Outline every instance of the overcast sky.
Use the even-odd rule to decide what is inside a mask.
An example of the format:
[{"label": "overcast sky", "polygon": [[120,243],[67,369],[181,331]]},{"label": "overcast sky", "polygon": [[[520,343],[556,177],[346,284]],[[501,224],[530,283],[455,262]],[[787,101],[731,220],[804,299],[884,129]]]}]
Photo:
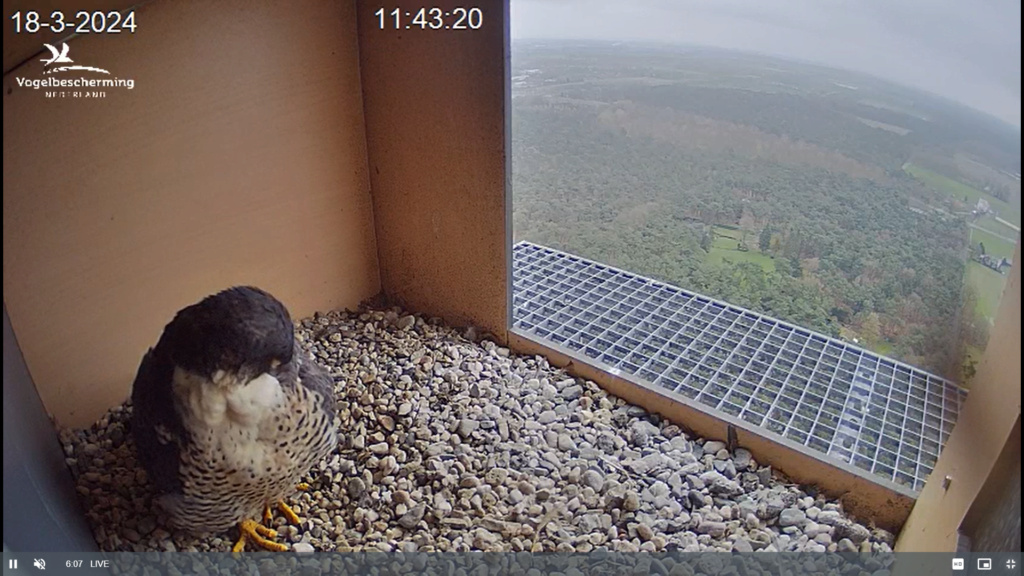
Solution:
[{"label": "overcast sky", "polygon": [[999,117],[1019,128],[1021,119],[1021,0],[511,0],[513,39],[548,38],[658,41],[697,44],[769,53],[867,72],[877,76],[934,92]]}]

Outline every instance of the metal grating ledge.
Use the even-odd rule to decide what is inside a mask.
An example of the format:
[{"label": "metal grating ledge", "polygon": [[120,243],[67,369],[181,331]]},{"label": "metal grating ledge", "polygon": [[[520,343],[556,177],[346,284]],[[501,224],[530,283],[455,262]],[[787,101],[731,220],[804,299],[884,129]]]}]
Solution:
[{"label": "metal grating ledge", "polygon": [[832,457],[920,492],[954,425],[967,391],[948,381],[908,365],[809,330],[655,280],[532,243],[516,243],[513,256],[513,327],[666,389],[671,390]]}]

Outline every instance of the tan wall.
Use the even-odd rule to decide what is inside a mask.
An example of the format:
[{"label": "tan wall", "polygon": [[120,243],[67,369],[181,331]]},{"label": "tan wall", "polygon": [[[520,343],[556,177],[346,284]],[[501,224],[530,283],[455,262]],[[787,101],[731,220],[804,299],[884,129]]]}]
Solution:
[{"label": "tan wall", "polygon": [[968,511],[960,528],[961,533],[969,538],[971,550],[975,552],[1021,551],[1021,437],[1020,420],[1019,415],[1008,440],[980,492]]},{"label": "tan wall", "polygon": [[[1000,484],[991,475],[1020,415],[1021,373],[1020,243],[1018,242],[1011,271],[1000,304],[996,323],[964,407],[930,478],[920,495],[896,546],[897,551],[919,551],[952,552],[956,549],[958,528],[975,501],[998,497],[998,493],[986,493],[981,490],[986,482]],[[952,477],[948,489],[944,489],[942,480],[947,476]]]},{"label": "tan wall", "polygon": [[61,424],[84,425],[127,396],[138,362],[174,312],[207,294],[234,284],[252,283],[276,293],[297,317],[324,309],[353,305],[379,291],[359,73],[355,10],[351,3],[326,0],[270,3],[155,1],[138,8],[136,35],[78,37],[70,42],[74,63],[108,68],[114,76],[135,78],[135,90],[109,89],[106,99],[47,99],[42,92],[18,87],[14,77],[41,78],[41,64],[36,57],[4,76],[3,139],[4,300],[43,401]]},{"label": "tan wall", "polygon": [[[483,8],[483,29],[470,31],[422,30],[381,30],[375,12],[383,6],[379,2],[358,1],[360,44],[369,161],[383,290],[392,299],[415,310],[437,315],[457,325],[474,324],[488,329],[503,340],[508,325],[507,262],[510,240],[506,237],[505,156],[505,47],[506,21],[502,13],[504,3],[492,0],[475,4]],[[415,12],[424,4],[401,0],[385,6]],[[430,4],[447,10],[466,3],[445,2]]]}]

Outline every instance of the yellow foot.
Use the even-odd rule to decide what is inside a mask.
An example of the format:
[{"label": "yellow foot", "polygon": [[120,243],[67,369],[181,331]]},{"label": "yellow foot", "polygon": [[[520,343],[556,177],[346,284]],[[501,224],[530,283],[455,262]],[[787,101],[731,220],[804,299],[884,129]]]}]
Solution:
[{"label": "yellow foot", "polygon": [[[301,518],[284,502],[282,501],[277,503],[277,507],[290,523],[294,525],[298,525],[301,524]],[[265,524],[271,525],[272,519],[272,512],[269,506],[266,506],[264,513]],[[300,491],[307,491],[311,489],[310,485],[304,482],[297,483],[296,489]]]},{"label": "yellow foot", "polygon": [[[285,502],[279,501],[276,505],[278,509],[284,515],[288,522],[294,525],[301,525],[301,518]],[[264,507],[263,518],[263,525],[270,527],[273,525],[273,511],[269,505]],[[296,488],[301,491],[306,491],[310,489],[309,485],[303,482],[298,484]]]},{"label": "yellow foot", "polygon": [[247,541],[252,543],[267,550],[274,551],[285,551],[289,548],[282,544],[269,540],[277,537],[277,532],[260,524],[253,520],[245,520],[239,523],[240,538],[233,548],[232,551],[237,553],[243,551]]},{"label": "yellow foot", "polygon": [[277,507],[290,523],[294,525],[298,525],[301,524],[301,520],[299,517],[285,502],[281,501],[282,502],[278,502]]}]

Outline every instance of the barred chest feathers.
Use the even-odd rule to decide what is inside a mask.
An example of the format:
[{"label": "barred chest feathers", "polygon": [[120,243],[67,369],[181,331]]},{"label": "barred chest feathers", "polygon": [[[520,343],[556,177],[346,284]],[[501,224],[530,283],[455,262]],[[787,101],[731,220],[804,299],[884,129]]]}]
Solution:
[{"label": "barred chest feathers", "polygon": [[241,517],[259,514],[263,506],[286,497],[293,491],[296,479],[329,453],[337,438],[330,416],[324,413],[318,395],[295,381],[283,386],[273,375],[264,374],[245,383],[231,382],[232,376],[218,371],[211,381],[178,368],[174,373],[173,387],[184,426],[190,432],[191,442],[182,452],[183,492],[170,507],[173,515],[191,523],[195,530],[197,518],[208,518],[206,529],[214,531],[229,526]]}]

